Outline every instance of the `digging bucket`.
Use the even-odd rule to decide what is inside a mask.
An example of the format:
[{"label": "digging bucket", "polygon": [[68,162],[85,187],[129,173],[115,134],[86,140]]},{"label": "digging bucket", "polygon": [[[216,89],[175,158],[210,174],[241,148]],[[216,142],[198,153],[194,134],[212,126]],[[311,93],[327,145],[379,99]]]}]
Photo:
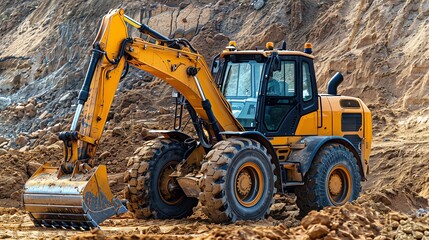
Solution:
[{"label": "digging bucket", "polygon": [[67,174],[58,177],[58,167],[54,167],[49,164],[43,164],[26,183],[24,187],[23,200],[24,209],[29,212],[30,217],[36,226],[59,228],[81,229],[86,230],[97,227],[102,222],[110,217],[124,213],[128,210],[111,192],[108,183],[106,167],[101,165],[84,174],[80,173],[75,175]]}]

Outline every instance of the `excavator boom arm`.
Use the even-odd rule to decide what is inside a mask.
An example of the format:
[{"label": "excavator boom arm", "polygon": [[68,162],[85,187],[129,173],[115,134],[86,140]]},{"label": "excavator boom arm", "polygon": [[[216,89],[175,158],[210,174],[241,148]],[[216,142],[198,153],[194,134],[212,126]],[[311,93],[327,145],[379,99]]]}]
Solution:
[{"label": "excavator boom arm", "polygon": [[[175,40],[170,40],[145,25],[140,24],[123,14],[123,10],[119,9],[112,11],[106,15],[94,44],[100,46],[103,56],[99,61],[91,82],[91,93],[85,106],[80,132],[84,136],[99,140],[102,134],[107,117],[125,64],[129,64],[145,71],[167,82],[185,97],[201,119],[208,122],[212,122],[203,101],[209,100],[214,115],[221,131],[240,131],[244,129],[233,115],[227,101],[219,90],[202,55],[192,51],[191,47],[183,46],[179,49],[168,46]],[[125,22],[137,27],[151,37],[156,39],[155,43],[138,38],[129,39]],[[95,151],[92,145],[85,151],[90,158],[94,157]],[[189,71],[195,68],[194,77]]]}]

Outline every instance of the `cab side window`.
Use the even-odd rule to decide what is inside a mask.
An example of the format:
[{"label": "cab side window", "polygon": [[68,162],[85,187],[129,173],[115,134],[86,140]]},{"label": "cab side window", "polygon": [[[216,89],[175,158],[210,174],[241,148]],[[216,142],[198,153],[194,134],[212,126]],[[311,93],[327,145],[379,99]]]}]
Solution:
[{"label": "cab side window", "polygon": [[225,85],[224,93],[226,97],[237,96],[251,96],[251,65],[248,63],[234,63],[230,65],[227,75]]},{"label": "cab side window", "polygon": [[295,62],[293,61],[284,61],[281,67],[281,71],[273,71],[273,77],[269,80],[267,88],[267,96],[295,96],[295,70],[294,72]]},{"label": "cab side window", "polygon": [[311,78],[310,69],[308,63],[303,61],[302,63],[303,89],[302,95],[303,93],[303,101],[305,102],[309,101],[313,98],[311,82]]}]

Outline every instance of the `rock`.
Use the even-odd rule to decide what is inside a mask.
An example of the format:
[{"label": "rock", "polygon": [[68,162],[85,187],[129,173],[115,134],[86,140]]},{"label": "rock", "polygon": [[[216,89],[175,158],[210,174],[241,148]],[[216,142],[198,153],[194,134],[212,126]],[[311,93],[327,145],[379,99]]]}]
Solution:
[{"label": "rock", "polygon": [[258,1],[254,2],[253,6],[255,10],[259,10],[263,8],[265,4],[265,1],[263,0],[256,0]]},{"label": "rock", "polygon": [[57,123],[59,124],[56,124],[51,128],[52,132],[57,133],[61,131],[61,124]]},{"label": "rock", "polygon": [[34,104],[30,103],[26,105],[25,108],[25,114],[30,117],[32,118],[33,117],[37,114],[37,109]]},{"label": "rock", "polygon": [[38,145],[34,150],[41,152],[42,152],[42,153],[47,151],[47,150],[46,146],[42,145]]},{"label": "rock", "polygon": [[425,226],[420,223],[415,223],[414,225],[413,223],[412,229],[413,227],[413,231],[418,231],[423,232],[428,229],[426,228],[429,226]]},{"label": "rock", "polygon": [[144,138],[145,137],[150,134],[149,133],[150,130],[144,127],[143,126],[141,130],[141,134]]},{"label": "rock", "polygon": [[144,127],[142,127],[141,134],[144,139],[148,140],[153,139],[158,137],[158,134],[156,133],[151,132],[150,133],[151,129],[148,129]]},{"label": "rock", "polygon": [[331,229],[335,230],[339,228],[338,227],[340,226],[340,223],[336,221],[333,221],[331,224]]},{"label": "rock", "polygon": [[407,216],[402,214],[398,212],[393,212],[389,214],[391,220],[398,221],[398,222],[402,220],[407,219]]},{"label": "rock", "polygon": [[405,225],[402,229],[403,232],[407,234],[412,234],[413,230],[412,232],[412,227],[409,225]]},{"label": "rock", "polygon": [[373,239],[375,240],[384,240],[388,239],[384,236],[378,236]]},{"label": "rock", "polygon": [[58,137],[55,135],[51,135],[48,141],[48,145],[51,145],[57,142],[58,141]]},{"label": "rock", "polygon": [[391,226],[393,229],[397,229],[399,226],[400,225],[398,221],[393,220],[391,224]]},{"label": "rock", "polygon": [[347,231],[340,229],[337,230],[338,237],[340,237],[340,239],[355,239],[352,234],[351,234]]},{"label": "rock", "polygon": [[118,136],[120,137],[125,135],[125,130],[124,132],[123,128],[119,127],[114,127],[116,128],[113,128],[112,132],[112,136]]},{"label": "rock", "polygon": [[320,224],[315,224],[317,225],[313,225],[308,228],[307,233],[310,237],[312,239],[318,239],[323,237],[328,234],[330,230],[329,229],[327,226]]},{"label": "rock", "polygon": [[3,142],[7,142],[7,139],[1,136],[0,137],[0,144],[5,143]]},{"label": "rock", "polygon": [[30,135],[34,138],[42,138],[46,135],[47,131],[45,130],[38,130],[34,132]]},{"label": "rock", "polygon": [[7,154],[8,151],[4,149],[0,148],[0,156]]},{"label": "rock", "polygon": [[100,153],[99,159],[102,160],[103,160],[111,156],[111,153],[108,151],[103,152],[101,155]]},{"label": "rock", "polygon": [[23,153],[28,151],[29,150],[29,146],[25,146],[21,148],[20,147],[19,152],[22,152]]},{"label": "rock", "polygon": [[61,150],[62,148],[62,147],[56,144],[52,144],[48,146],[45,148],[48,150]]},{"label": "rock", "polygon": [[61,103],[73,98],[72,92],[71,94],[70,92],[65,94],[59,99],[60,104]]},{"label": "rock", "polygon": [[330,221],[329,216],[322,213],[313,211],[314,212],[310,212],[310,214],[303,218],[301,222],[301,225],[306,229],[311,225],[317,224],[321,224],[327,226],[331,225],[330,224]]},{"label": "rock", "polygon": [[425,236],[424,235],[422,232],[418,231],[413,231],[413,237],[416,239],[421,239]]},{"label": "rock", "polygon": [[15,111],[14,111],[16,116],[19,118],[20,118],[24,117],[25,113],[25,107],[23,106],[17,106],[15,107]]},{"label": "rock", "polygon": [[46,117],[49,113],[46,109],[39,117],[39,119],[43,119],[46,118]]},{"label": "rock", "polygon": [[31,162],[28,162],[26,167],[27,171],[27,174],[31,175],[30,176],[34,174],[34,172],[35,172],[43,165],[39,163],[34,161],[30,161]]},{"label": "rock", "polygon": [[16,138],[15,142],[17,145],[21,147],[26,145],[28,142],[28,138],[22,135],[20,135]]}]

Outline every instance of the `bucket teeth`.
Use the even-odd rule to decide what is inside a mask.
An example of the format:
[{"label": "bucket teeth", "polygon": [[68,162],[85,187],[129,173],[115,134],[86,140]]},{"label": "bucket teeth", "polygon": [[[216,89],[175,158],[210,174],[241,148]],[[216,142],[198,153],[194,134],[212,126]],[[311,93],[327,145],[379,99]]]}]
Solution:
[{"label": "bucket teeth", "polygon": [[85,230],[89,230],[93,228],[97,228],[99,226],[93,222],[66,222],[62,221],[62,222],[53,221],[45,220],[40,220],[42,221],[35,220],[34,222],[35,226],[48,228],[63,229]]}]

